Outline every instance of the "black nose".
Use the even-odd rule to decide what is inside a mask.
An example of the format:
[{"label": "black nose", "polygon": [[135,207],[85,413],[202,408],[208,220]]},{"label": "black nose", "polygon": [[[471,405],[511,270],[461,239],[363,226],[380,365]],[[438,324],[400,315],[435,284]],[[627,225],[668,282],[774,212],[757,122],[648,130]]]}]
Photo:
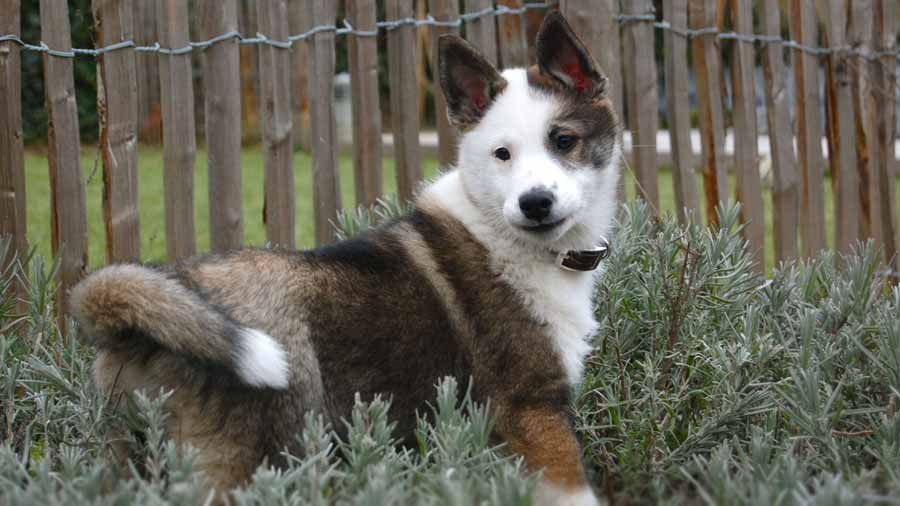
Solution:
[{"label": "black nose", "polygon": [[519,201],[519,205],[522,212],[526,218],[540,222],[549,216],[554,202],[554,195],[549,191],[541,189],[535,189],[527,192],[520,196]]}]

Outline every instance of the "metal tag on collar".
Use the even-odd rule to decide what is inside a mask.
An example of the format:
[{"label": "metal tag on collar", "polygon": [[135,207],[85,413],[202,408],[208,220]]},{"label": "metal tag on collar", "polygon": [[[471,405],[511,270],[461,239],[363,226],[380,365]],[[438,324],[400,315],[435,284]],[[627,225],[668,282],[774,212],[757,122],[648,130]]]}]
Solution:
[{"label": "metal tag on collar", "polygon": [[609,253],[609,241],[605,238],[601,238],[599,244],[593,248],[582,250],[572,250],[561,252],[557,257],[557,262],[560,267],[566,270],[581,272],[591,271],[596,269],[602,260],[608,257]]}]

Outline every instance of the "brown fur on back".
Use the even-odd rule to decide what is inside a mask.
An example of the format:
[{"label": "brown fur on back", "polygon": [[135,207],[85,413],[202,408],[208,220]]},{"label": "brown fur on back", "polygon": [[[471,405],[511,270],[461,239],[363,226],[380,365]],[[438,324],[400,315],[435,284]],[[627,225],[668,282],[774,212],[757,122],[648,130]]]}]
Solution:
[{"label": "brown fur on back", "polygon": [[[100,352],[94,368],[97,382],[114,397],[140,388],[152,393],[162,388],[175,391],[169,402],[171,437],[201,450],[201,466],[220,490],[245,481],[264,459],[277,464],[282,448],[297,452],[294,436],[301,430],[306,411],[321,412],[339,431],[358,391],[365,401],[379,394],[392,398],[392,413],[400,435],[412,439],[416,412],[425,413],[437,381],[446,374],[473,381],[476,400],[490,400],[498,413],[515,413],[541,409],[565,413],[570,389],[552,343],[509,286],[489,270],[487,251],[457,222],[436,209],[421,209],[383,229],[343,243],[305,252],[250,250],[193,258],[153,272],[146,278],[166,280],[153,286],[189,292],[197,305],[188,309],[169,308],[168,321],[144,322],[146,329],[133,328],[97,341]],[[223,368],[142,338],[141,333],[193,325],[218,313],[221,321],[266,332],[284,346],[290,358],[291,380],[285,391],[246,386],[226,374]],[[102,317],[104,309],[85,305],[85,300],[104,301],[126,312],[130,295],[122,291],[128,284],[92,283],[92,279],[115,278],[121,267],[110,267],[90,276],[85,287],[76,288],[75,313],[86,329],[98,329],[93,310]],[[204,341],[209,356],[228,355],[211,334]],[[517,422],[498,421],[498,437],[519,432]],[[131,308],[135,314],[148,311],[148,306]],[[571,432],[566,419],[562,419],[564,431]]]}]

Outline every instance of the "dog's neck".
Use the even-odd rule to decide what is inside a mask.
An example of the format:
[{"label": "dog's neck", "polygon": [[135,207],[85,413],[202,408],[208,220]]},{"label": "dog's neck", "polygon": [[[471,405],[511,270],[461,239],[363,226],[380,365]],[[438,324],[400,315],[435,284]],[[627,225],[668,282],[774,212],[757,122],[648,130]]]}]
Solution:
[{"label": "dog's neck", "polygon": [[514,289],[537,320],[546,323],[549,335],[556,341],[563,365],[572,386],[580,382],[584,359],[590,348],[587,339],[596,331],[592,301],[595,280],[603,268],[587,271],[574,271],[561,268],[556,261],[557,254],[548,247],[540,248],[532,244],[526,244],[491,221],[498,219],[482,213],[466,194],[458,173],[454,171],[447,174],[422,190],[417,201],[417,206],[426,211],[435,211],[458,220],[478,242],[487,249],[492,269]]}]

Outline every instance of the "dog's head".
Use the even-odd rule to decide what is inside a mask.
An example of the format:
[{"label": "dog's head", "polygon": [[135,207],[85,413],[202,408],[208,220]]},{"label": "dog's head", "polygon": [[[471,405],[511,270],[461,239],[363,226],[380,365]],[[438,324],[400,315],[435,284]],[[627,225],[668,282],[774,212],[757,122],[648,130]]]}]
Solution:
[{"label": "dog's head", "polygon": [[537,37],[537,64],[527,69],[510,69],[500,73],[471,45],[457,36],[445,35],[439,40],[440,78],[451,121],[461,132],[458,166],[465,191],[481,212],[492,219],[498,231],[530,244],[559,248],[590,247],[598,236],[608,232],[616,206],[618,122],[611,103],[606,96],[606,78],[561,14],[554,12],[548,14]]}]

